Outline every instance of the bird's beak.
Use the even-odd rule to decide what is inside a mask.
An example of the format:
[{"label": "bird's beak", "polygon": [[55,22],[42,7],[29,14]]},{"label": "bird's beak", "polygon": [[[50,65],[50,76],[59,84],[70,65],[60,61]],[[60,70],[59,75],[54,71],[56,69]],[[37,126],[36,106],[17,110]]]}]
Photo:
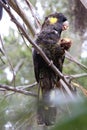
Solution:
[{"label": "bird's beak", "polygon": [[67,21],[66,20],[63,24],[62,31],[63,29],[63,31],[68,29],[69,27],[69,22]]}]

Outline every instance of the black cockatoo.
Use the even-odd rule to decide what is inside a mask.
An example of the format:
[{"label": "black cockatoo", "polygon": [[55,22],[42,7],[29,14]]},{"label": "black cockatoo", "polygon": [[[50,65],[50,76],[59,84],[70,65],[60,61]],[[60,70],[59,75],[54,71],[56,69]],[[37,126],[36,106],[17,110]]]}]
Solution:
[{"label": "black cockatoo", "polygon": [[[3,9],[3,8],[0,4],[0,21],[2,19]],[[8,0],[0,0],[5,4],[9,3],[8,2]]]},{"label": "black cockatoo", "polygon": [[[55,13],[50,15],[46,17],[42,26],[41,30],[37,37],[36,42],[36,43],[43,51],[46,55],[54,64],[62,73],[62,68],[64,60],[65,46],[61,43],[64,41],[62,41],[59,43],[58,43],[60,39],[62,31],[67,29],[68,25],[67,22],[67,18],[61,13],[57,13],[57,12]],[[41,124],[50,125],[54,124],[56,115],[56,108],[55,106],[51,106],[49,98],[49,92],[56,87],[57,87],[58,82],[60,78],[59,77],[59,76],[55,74],[55,72],[51,69],[50,64],[49,66],[35,49],[33,51],[33,57],[34,67],[35,77],[39,87],[41,91],[40,97],[41,99],[41,103],[38,104],[38,123]]]}]

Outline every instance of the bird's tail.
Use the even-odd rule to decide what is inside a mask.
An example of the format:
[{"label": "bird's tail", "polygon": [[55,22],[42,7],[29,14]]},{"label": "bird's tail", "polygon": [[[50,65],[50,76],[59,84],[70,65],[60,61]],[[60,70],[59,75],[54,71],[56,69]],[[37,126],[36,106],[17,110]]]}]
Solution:
[{"label": "bird's tail", "polygon": [[44,101],[39,101],[37,113],[38,113],[38,118],[37,116],[38,122],[39,125],[43,125],[43,124],[48,126],[53,125],[54,125],[56,118],[56,114],[57,112],[56,107],[53,107],[48,105],[44,103],[42,102]]},{"label": "bird's tail", "polygon": [[39,94],[38,103],[37,113],[38,117],[37,115],[38,124],[41,125],[43,124],[49,126],[49,125],[53,125],[54,124],[56,119],[57,109],[50,101],[50,91],[52,90],[52,86],[53,84],[50,78],[46,75],[43,79],[42,77],[39,83],[39,92],[38,96]]}]

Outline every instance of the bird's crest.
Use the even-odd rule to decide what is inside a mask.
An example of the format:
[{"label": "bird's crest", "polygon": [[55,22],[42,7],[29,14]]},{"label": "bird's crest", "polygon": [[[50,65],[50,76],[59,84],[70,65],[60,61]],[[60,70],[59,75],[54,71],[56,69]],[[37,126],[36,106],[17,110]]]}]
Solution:
[{"label": "bird's crest", "polygon": [[50,24],[55,24],[58,20],[58,18],[54,17],[50,17],[49,20]]}]

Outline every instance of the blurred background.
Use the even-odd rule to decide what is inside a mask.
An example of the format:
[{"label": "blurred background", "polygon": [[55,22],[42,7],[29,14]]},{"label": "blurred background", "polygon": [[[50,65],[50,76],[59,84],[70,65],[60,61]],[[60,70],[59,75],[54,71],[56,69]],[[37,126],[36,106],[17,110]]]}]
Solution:
[{"label": "blurred background", "polygon": [[[38,126],[35,119],[36,117],[36,111],[37,107],[36,103],[36,99],[37,98],[17,93],[9,92],[1,90],[0,93],[0,130],[41,130],[46,129],[61,130],[67,129],[65,130],[86,130],[87,128],[87,121],[86,116],[87,118],[87,112],[86,108],[87,106],[87,102],[85,97],[79,89],[78,91],[80,99],[76,97],[76,102],[72,102],[61,104],[60,103],[60,108],[58,112],[57,118],[57,122],[55,126],[51,128],[52,127],[46,127]],[[32,47],[30,43],[28,48],[24,42],[28,43],[27,42],[26,40],[24,41],[21,36],[15,25],[13,24],[6,11],[4,9],[3,13],[3,17],[1,21],[0,22],[0,34],[3,40],[4,47],[6,55],[3,55],[0,51],[0,84],[6,84],[12,86],[25,86],[31,84],[35,82],[33,67],[32,56]],[[47,1],[41,0],[30,0],[35,9],[35,14],[42,24],[44,19],[48,14],[58,11],[56,12],[61,12],[65,14],[68,18],[69,24],[69,28],[66,32],[62,34],[62,37],[67,37],[71,39],[73,43],[73,44],[70,50],[70,54],[78,61],[79,61],[86,66],[87,66],[87,10],[82,4],[79,0],[66,0],[68,1],[60,0],[51,0]],[[82,70],[79,66],[72,62],[66,59],[64,64],[63,73],[66,75],[72,75],[76,74],[87,73],[87,70]],[[31,21],[32,25],[36,27],[34,19],[31,14],[31,13],[24,0],[20,0],[17,2],[19,2],[25,12],[27,16]],[[87,88],[87,76],[83,77],[81,77],[77,79],[75,79],[75,81],[85,88]],[[36,86],[31,88],[31,91],[37,92],[37,84]],[[12,69],[14,68],[16,71],[16,75],[14,80],[14,78]],[[22,24],[24,22],[23,21],[15,14],[18,19]],[[1,44],[0,42],[0,48],[3,48]],[[34,40],[33,36],[32,39]],[[13,13],[15,13],[14,10]],[[38,28],[37,31],[38,33]]]}]

